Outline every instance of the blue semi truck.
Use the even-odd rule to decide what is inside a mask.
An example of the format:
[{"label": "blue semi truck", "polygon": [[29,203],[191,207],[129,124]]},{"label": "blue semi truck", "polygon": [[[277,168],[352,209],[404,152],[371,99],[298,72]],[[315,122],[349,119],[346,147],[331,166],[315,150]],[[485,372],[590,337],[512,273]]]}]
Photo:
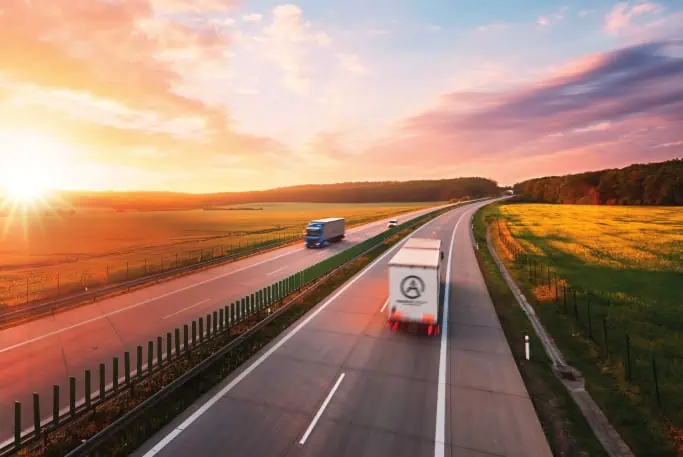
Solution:
[{"label": "blue semi truck", "polygon": [[307,248],[321,248],[326,246],[333,242],[341,241],[345,235],[345,218],[326,218],[324,219],[312,220],[307,226],[305,234],[305,244]]}]

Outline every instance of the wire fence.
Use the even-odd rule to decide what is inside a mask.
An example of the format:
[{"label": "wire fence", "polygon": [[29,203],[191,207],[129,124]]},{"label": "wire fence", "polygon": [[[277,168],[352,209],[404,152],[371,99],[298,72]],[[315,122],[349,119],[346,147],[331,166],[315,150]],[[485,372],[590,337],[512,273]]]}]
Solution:
[{"label": "wire fence", "polygon": [[542,311],[541,304],[550,303],[557,315],[562,317],[564,325],[569,325],[585,339],[595,352],[596,357],[605,372],[610,372],[619,380],[624,382],[631,395],[636,395],[653,405],[668,419],[679,426],[683,425],[683,353],[673,352],[667,348],[663,348],[645,334],[634,330],[638,328],[638,323],[626,322],[616,316],[620,307],[629,306],[628,303],[606,299],[594,290],[572,286],[567,280],[559,276],[553,268],[542,261],[547,258],[528,252],[498,220],[497,227],[497,238],[508,259],[513,263],[516,279],[529,285],[534,291],[537,312]]},{"label": "wire fence", "polygon": [[19,279],[3,279],[0,275],[0,306],[29,305],[33,303],[51,301],[101,288],[138,280],[161,273],[180,269],[205,262],[222,258],[237,258],[255,251],[264,250],[303,239],[303,231],[288,231],[271,236],[230,244],[223,244],[202,248],[162,253],[154,255],[137,255],[130,260],[107,263],[100,268],[90,268],[82,271],[72,268],[68,268],[36,272]]},{"label": "wire fence", "polygon": [[18,401],[14,402],[13,419],[13,438],[0,445],[0,456],[10,455],[31,442],[45,437],[47,433],[66,423],[95,410],[98,405],[125,391],[133,391],[139,383],[169,366],[178,359],[188,356],[199,347],[229,332],[236,326],[245,324],[249,319],[251,323],[264,319],[272,312],[272,308],[282,305],[285,298],[329,274],[341,266],[405,230],[416,226],[443,213],[447,209],[438,209],[382,232],[327,259],[219,308],[153,339],[137,346],[135,352],[125,351],[122,357],[114,357],[109,363],[100,363],[95,371],[85,370],[82,377],[71,376],[62,385],[54,384],[50,395],[34,393],[28,409]]}]

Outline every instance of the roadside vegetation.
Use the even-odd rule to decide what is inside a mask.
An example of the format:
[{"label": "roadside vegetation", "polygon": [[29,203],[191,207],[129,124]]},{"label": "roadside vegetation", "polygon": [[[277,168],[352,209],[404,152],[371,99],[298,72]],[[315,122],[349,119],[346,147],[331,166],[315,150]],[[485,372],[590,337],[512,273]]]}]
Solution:
[{"label": "roadside vegetation", "polygon": [[570,364],[582,372],[589,392],[636,455],[658,457],[682,455],[683,451],[683,355],[683,287],[683,213],[676,207],[649,207],[587,206],[507,203],[486,208],[485,215],[491,222],[502,258]]},{"label": "roadside vegetation", "polygon": [[[606,453],[594,435],[587,422],[562,383],[554,375],[551,362],[548,358],[527,317],[516,301],[515,297],[503,278],[486,246],[486,227],[497,219],[497,205],[487,205],[475,214],[473,222],[475,239],[479,247],[476,253],[478,262],[502,326],[511,348],[514,357],[539,417],[541,424],[554,455],[560,457],[607,457]],[[529,335],[533,355],[528,362],[525,358],[524,336]]]},{"label": "roadside vegetation", "polygon": [[154,211],[117,212],[110,209],[79,209],[72,215],[56,214],[48,215],[28,212],[0,217],[2,248],[0,252],[0,306],[10,306],[43,299],[60,297],[100,286],[116,283],[234,253],[246,251],[278,241],[299,239],[308,220],[332,215],[346,218],[349,227],[435,205],[431,203],[332,204],[302,203],[261,203],[230,206],[219,210]]}]

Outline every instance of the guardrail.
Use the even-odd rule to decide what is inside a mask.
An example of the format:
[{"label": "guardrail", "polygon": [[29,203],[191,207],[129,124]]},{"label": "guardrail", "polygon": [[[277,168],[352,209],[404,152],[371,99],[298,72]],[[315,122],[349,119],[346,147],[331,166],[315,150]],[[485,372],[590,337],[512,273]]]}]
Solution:
[{"label": "guardrail", "polygon": [[[284,300],[292,294],[333,274],[344,265],[378,247],[386,239],[427,219],[452,209],[453,204],[430,212],[381,233],[306,269],[222,307],[185,325],[166,334],[165,343],[163,337],[148,341],[145,364],[143,345],[137,345],[136,368],[131,367],[131,354],[125,351],[121,373],[118,356],[111,359],[112,381],[107,385],[106,364],[99,363],[99,390],[93,390],[91,370],[85,370],[82,387],[83,397],[77,400],[77,381],[75,377],[69,377],[68,407],[61,408],[60,385],[54,385],[52,395],[52,415],[42,419],[40,396],[34,392],[32,408],[33,428],[22,430],[22,406],[19,401],[14,404],[14,438],[0,445],[0,457],[10,455],[30,443],[44,437],[50,432],[92,411],[95,407],[129,389],[133,389],[135,384],[165,369],[184,356],[219,337],[228,334],[234,326],[242,324],[248,319],[267,313],[267,316],[215,353],[186,372],[73,451],[68,456],[82,455],[107,438],[199,374],[214,362],[245,341],[259,329],[266,325],[287,309],[299,296],[285,304]],[[280,304],[276,312],[268,313],[268,308]],[[305,293],[316,290],[314,286]]]}]

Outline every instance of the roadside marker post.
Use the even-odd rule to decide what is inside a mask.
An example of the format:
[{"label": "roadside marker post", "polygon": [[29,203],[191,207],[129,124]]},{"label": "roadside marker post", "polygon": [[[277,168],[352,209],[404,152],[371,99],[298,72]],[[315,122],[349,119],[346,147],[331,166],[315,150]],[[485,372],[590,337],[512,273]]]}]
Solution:
[{"label": "roadside marker post", "polygon": [[525,335],[525,354],[527,362],[529,359],[530,361],[530,348],[529,339],[528,335]]}]

